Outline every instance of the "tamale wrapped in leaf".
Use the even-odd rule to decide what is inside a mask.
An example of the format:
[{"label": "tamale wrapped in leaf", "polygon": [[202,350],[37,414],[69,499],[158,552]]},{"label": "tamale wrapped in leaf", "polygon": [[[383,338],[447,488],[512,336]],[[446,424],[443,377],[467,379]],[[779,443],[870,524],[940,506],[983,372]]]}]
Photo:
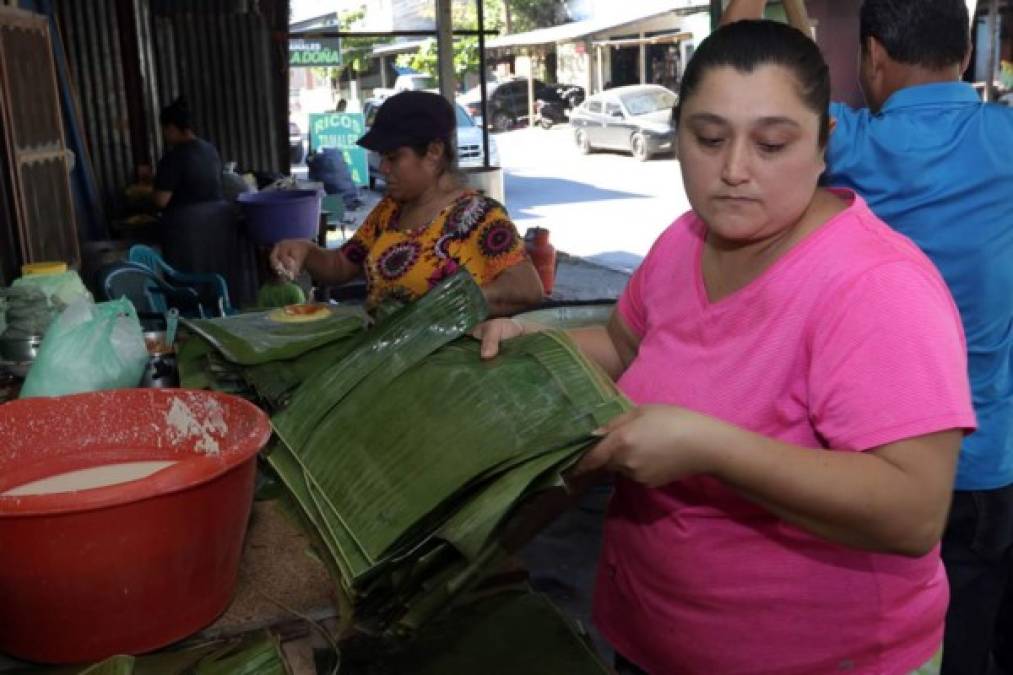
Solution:
[{"label": "tamale wrapped in leaf", "polygon": [[354,333],[361,329],[367,319],[365,314],[359,307],[328,305],[329,315],[319,320],[302,323],[282,323],[271,317],[273,311],[254,312],[214,319],[183,319],[187,327],[205,339],[226,358],[234,363],[242,365],[254,365],[271,361],[294,358],[310,350]]}]

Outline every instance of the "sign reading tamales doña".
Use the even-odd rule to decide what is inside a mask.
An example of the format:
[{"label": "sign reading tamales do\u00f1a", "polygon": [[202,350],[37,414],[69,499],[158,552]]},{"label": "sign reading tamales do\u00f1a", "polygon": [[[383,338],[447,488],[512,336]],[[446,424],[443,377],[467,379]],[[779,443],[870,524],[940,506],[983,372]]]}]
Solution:
[{"label": "sign reading tamales do\u00f1a", "polygon": [[289,39],[290,67],[338,66],[343,64],[340,42],[340,38],[318,38],[314,39]]}]

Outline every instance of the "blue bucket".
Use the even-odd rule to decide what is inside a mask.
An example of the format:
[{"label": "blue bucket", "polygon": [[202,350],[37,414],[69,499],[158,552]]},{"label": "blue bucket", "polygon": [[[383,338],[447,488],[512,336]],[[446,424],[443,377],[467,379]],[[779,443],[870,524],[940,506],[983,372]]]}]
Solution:
[{"label": "blue bucket", "polygon": [[255,243],[265,246],[271,246],[284,239],[316,239],[319,229],[321,193],[316,190],[297,189],[239,194],[237,200],[245,214],[247,234]]}]

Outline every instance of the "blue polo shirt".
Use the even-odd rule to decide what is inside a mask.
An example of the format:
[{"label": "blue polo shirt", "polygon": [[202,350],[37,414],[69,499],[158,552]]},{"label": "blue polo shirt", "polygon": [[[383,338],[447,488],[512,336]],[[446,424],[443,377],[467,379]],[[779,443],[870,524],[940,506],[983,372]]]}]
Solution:
[{"label": "blue polo shirt", "polygon": [[878,114],[833,103],[830,114],[838,121],[828,146],[826,185],[849,187],[863,196],[878,217],[917,243],[939,268],[959,307],[968,344],[970,378],[979,430],[964,440],[956,480],[957,490],[986,490],[1013,484],[1013,223],[1013,109],[994,104],[983,104],[972,86],[957,81],[907,87],[891,96]]}]

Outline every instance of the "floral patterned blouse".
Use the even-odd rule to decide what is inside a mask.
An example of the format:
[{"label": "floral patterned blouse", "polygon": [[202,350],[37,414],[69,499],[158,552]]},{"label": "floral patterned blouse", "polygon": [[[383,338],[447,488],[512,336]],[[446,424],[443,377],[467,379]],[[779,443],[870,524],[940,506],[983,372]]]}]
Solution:
[{"label": "floral patterned blouse", "polygon": [[412,301],[421,297],[440,281],[464,267],[481,287],[492,280],[504,270],[521,262],[525,257],[523,242],[503,206],[495,200],[467,191],[443,209],[429,224],[414,230],[397,230],[400,207],[393,199],[386,197],[375,207],[355,234],[340,249],[351,262],[362,266],[367,283],[367,307],[372,308],[386,300]]}]

